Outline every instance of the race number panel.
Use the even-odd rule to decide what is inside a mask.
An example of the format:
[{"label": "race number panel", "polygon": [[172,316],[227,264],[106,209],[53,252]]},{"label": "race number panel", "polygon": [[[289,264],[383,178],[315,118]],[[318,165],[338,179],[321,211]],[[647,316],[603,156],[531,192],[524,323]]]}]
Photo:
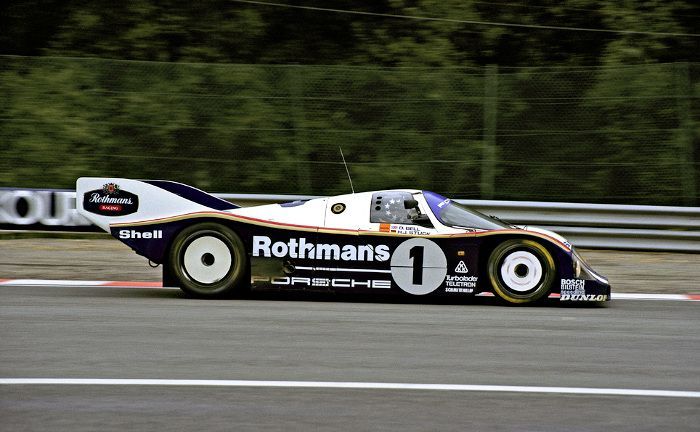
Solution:
[{"label": "race number panel", "polygon": [[446,258],[441,248],[433,241],[423,238],[415,238],[402,242],[394,251],[391,258],[391,273],[395,283],[405,292],[416,295],[424,295],[432,292],[440,286],[445,278],[447,270]]}]

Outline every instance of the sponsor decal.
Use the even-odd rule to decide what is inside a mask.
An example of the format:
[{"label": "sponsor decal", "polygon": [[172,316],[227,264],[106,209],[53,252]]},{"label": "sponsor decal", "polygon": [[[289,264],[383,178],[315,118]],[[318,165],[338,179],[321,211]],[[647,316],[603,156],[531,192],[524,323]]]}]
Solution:
[{"label": "sponsor decal", "polygon": [[585,294],[585,280],[581,279],[561,279],[561,294]]},{"label": "sponsor decal", "polygon": [[292,238],[285,242],[281,241],[273,242],[269,236],[254,236],[252,254],[256,257],[262,256],[266,257],[291,258],[340,261],[377,261],[381,262],[389,260],[390,256],[389,247],[383,244],[377,245],[366,244],[362,245],[343,245],[328,243],[316,243],[310,242],[305,238]]},{"label": "sponsor decal", "polygon": [[476,287],[478,280],[478,276],[467,276],[451,275],[447,275],[445,281],[446,288],[445,292],[453,292],[472,293]]},{"label": "sponsor decal", "polygon": [[601,301],[607,301],[607,295],[593,295],[595,294],[588,295],[584,294],[580,295],[561,294],[560,301],[592,301],[596,302]]},{"label": "sponsor decal", "polygon": [[119,231],[118,235],[119,239],[162,239],[163,235],[162,230],[142,231],[124,229]]},{"label": "sponsor decal", "polygon": [[253,276],[252,280],[253,284],[262,283],[268,283],[274,286],[291,286],[304,287],[327,288],[350,288],[389,289],[391,288],[391,281],[378,279],[361,280],[349,278],[328,278],[290,277],[275,277]]},{"label": "sponsor decal", "polygon": [[446,287],[445,292],[462,293],[471,294],[475,293],[473,288],[468,288],[450,287]]},{"label": "sponsor decal", "polygon": [[445,200],[437,204],[438,207],[442,209],[445,206],[450,203],[450,199],[445,199]]},{"label": "sponsor decal", "polygon": [[[446,279],[447,261],[444,252],[435,242],[425,238],[413,238],[405,240],[392,251],[387,244],[372,245],[368,244],[354,244],[314,243],[302,237],[281,241],[275,241],[267,236],[253,236],[252,257],[268,257],[335,261],[372,262],[385,262],[390,260],[390,272],[394,283],[405,292],[415,295],[424,295],[433,292],[447,280],[449,288],[453,288],[457,292],[473,292],[478,278],[474,276],[451,276]],[[368,287],[366,288],[391,288],[391,281],[379,279],[325,278],[310,278],[289,276],[285,277],[256,279],[274,285],[341,288]]]},{"label": "sponsor decal", "polygon": [[138,196],[122,189],[115,183],[107,183],[100,189],[90,191],[85,193],[83,197],[83,208],[87,211],[106,216],[122,216],[134,213],[138,210]]},{"label": "sponsor decal", "polygon": [[460,261],[455,269],[455,273],[468,273],[468,269],[464,261]]},{"label": "sponsor decal", "polygon": [[88,226],[92,224],[75,210],[75,195],[71,192],[24,190],[2,190],[0,194],[0,225],[8,224],[10,229],[17,228],[23,229],[28,226],[41,225],[35,229],[77,227]]},{"label": "sponsor decal", "polygon": [[342,203],[335,203],[331,208],[332,213],[336,214],[340,214],[341,213],[346,209],[346,205]]},{"label": "sponsor decal", "polygon": [[560,301],[603,301],[607,300],[607,295],[586,294],[585,287],[585,280],[579,279],[561,279],[561,288]]},{"label": "sponsor decal", "polygon": [[445,292],[466,293],[473,293],[476,287],[478,280],[478,276],[469,276],[465,275],[469,271],[464,261],[460,261],[455,268],[455,273],[459,273],[462,275],[447,275],[445,281]]}]

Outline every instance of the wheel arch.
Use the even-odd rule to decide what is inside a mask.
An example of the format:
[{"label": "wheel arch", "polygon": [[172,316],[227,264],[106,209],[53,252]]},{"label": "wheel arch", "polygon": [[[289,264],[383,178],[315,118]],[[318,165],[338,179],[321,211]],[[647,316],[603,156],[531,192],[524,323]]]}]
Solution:
[{"label": "wheel arch", "polygon": [[249,243],[242,234],[239,226],[227,219],[212,217],[206,217],[204,218],[192,218],[181,220],[183,221],[172,222],[174,229],[170,230],[164,249],[163,260],[166,260],[170,253],[175,240],[184,230],[189,228],[192,226],[207,223],[214,223],[225,227],[231,230],[241,238],[246,248],[247,253],[249,248]]},{"label": "wheel arch", "polygon": [[561,268],[564,261],[562,260],[563,256],[570,256],[571,252],[564,250],[560,243],[544,235],[523,231],[522,233],[515,233],[509,232],[499,233],[495,233],[491,235],[483,236],[479,246],[478,267],[480,277],[487,276],[487,271],[488,259],[490,255],[498,245],[506,241],[515,239],[535,241],[545,247],[552,256],[555,264],[555,273],[558,278],[561,274]]}]

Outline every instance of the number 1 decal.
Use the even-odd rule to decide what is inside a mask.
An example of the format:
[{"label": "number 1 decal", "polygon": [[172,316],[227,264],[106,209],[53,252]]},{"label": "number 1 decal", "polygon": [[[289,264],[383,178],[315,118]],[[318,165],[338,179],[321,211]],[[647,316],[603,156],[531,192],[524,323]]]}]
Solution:
[{"label": "number 1 decal", "polygon": [[394,281],[403,291],[416,295],[422,295],[430,293],[437,289],[444,282],[447,271],[446,258],[441,248],[434,242],[425,238],[414,238],[405,241],[398,246],[391,255],[391,273]]},{"label": "number 1 decal", "polygon": [[422,285],[423,277],[424,246],[415,246],[410,249],[409,253],[409,257],[413,259],[413,274],[412,283],[415,285]]}]

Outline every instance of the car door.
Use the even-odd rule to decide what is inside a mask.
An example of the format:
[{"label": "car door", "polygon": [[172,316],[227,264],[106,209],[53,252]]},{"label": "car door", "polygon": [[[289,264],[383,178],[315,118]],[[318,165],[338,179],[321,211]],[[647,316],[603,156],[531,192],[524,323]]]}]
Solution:
[{"label": "car door", "polygon": [[318,283],[327,284],[330,289],[337,292],[372,292],[389,289],[391,285],[390,272],[388,268],[388,262],[390,258],[390,249],[383,237],[364,236],[359,235],[369,228],[369,216],[372,193],[358,193],[328,198],[323,228],[318,231],[316,278]]},{"label": "car door", "polygon": [[419,192],[388,190],[334,198],[328,201],[324,233],[318,235],[325,242],[342,242],[341,259],[327,264],[327,268],[317,270],[333,274],[330,284],[336,288],[354,292],[375,292],[379,290],[400,293],[420,294],[433,291],[444,279],[445,259],[438,245],[428,237],[438,234],[427,205]]}]

